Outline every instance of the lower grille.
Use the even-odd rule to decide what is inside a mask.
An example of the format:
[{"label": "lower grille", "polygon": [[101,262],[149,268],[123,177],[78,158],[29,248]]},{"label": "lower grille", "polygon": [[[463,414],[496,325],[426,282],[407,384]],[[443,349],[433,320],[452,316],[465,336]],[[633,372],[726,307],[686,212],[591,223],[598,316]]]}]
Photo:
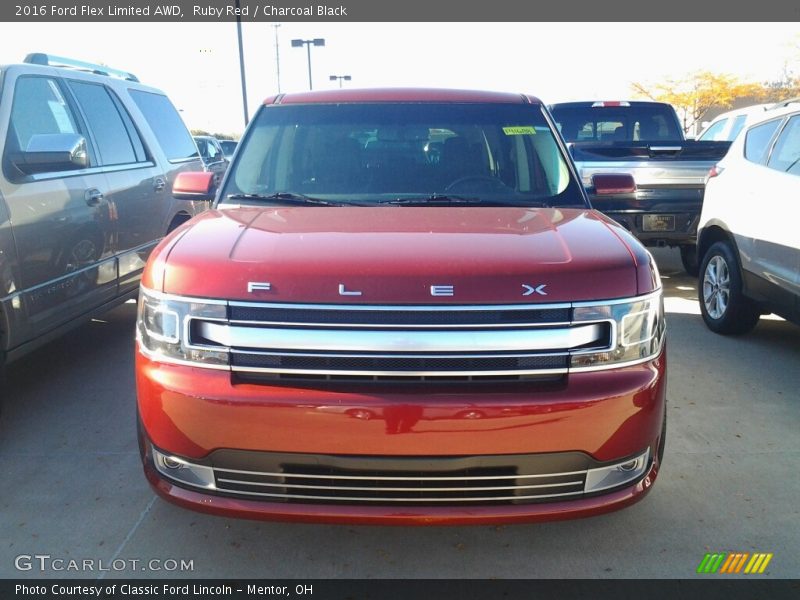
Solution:
[{"label": "lower grille", "polygon": [[287,503],[424,505],[451,504],[465,505],[534,503],[572,499],[583,495],[589,458],[579,453],[561,453],[557,455],[535,455],[480,457],[376,458],[329,456],[299,457],[295,455],[276,455],[266,462],[259,461],[266,470],[256,469],[256,464],[246,469],[217,465],[221,463],[242,462],[223,457],[227,453],[229,457],[236,451],[221,451],[215,454],[213,468],[217,491],[221,493]]}]

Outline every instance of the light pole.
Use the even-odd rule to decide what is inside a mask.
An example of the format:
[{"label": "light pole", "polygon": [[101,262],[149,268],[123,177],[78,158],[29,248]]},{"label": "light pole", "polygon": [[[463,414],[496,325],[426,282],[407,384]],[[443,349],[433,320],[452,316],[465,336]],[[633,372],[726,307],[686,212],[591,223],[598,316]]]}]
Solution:
[{"label": "light pole", "polygon": [[238,13],[240,1],[236,0],[235,5],[237,12],[236,22],[237,26],[237,32],[239,55],[241,84],[242,90],[242,96],[244,119],[245,127],[249,124],[249,116],[247,99],[246,84],[245,70],[244,55],[242,37],[241,18]]},{"label": "light pole", "polygon": [[278,29],[281,25],[280,23],[276,23],[271,26],[275,28],[275,37],[276,59],[277,83],[277,92],[280,93],[281,92],[280,81],[280,65],[278,35]]},{"label": "light pole", "polygon": [[309,84],[309,89],[312,90],[313,88],[312,80],[311,59],[310,46],[325,46],[325,41],[322,37],[309,40],[295,39],[291,40],[291,47],[302,47],[304,44],[307,48],[308,72]]},{"label": "light pole", "polygon": [[339,84],[339,86],[341,89],[343,85],[342,81],[351,81],[352,77],[349,75],[330,75],[328,80],[333,81],[338,80]]}]

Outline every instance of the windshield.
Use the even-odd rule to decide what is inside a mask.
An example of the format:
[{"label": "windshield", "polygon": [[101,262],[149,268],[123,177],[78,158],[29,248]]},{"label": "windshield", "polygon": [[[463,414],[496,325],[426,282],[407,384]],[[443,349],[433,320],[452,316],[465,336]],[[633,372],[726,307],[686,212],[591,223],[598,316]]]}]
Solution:
[{"label": "windshield", "polygon": [[524,206],[587,206],[578,183],[574,180],[540,106],[519,104],[351,103],[272,106],[262,107],[248,131],[221,196],[223,202],[259,201],[286,200],[288,194],[343,204],[433,204],[458,201],[478,205],[482,204]]}]

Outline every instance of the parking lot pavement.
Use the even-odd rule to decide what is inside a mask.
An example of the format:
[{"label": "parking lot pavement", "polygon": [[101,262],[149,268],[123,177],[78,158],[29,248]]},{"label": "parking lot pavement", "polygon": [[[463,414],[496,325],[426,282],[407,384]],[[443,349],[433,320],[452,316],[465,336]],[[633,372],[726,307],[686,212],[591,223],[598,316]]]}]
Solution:
[{"label": "parking lot pavement", "polygon": [[[519,526],[407,528],[303,525],[239,521],[187,512],[154,498],[141,472],[135,436],[135,395],[132,364],[135,305],[124,305],[10,367],[0,441],[0,577],[190,576],[195,577],[365,578],[486,577],[690,577],[707,551],[773,552],[767,577],[800,577],[800,479],[796,473],[800,464],[800,327],[765,317],[751,335],[730,339],[709,333],[699,316],[694,281],[681,272],[676,251],[655,251],[664,278],[669,337],[669,427],[665,465],[651,494],[640,503],[620,512],[584,520]],[[40,554],[66,559],[103,561],[105,568],[141,561],[121,572],[39,570],[37,562],[29,572],[15,569],[15,556]],[[193,561],[193,571],[175,572],[141,570],[150,559]]]}]

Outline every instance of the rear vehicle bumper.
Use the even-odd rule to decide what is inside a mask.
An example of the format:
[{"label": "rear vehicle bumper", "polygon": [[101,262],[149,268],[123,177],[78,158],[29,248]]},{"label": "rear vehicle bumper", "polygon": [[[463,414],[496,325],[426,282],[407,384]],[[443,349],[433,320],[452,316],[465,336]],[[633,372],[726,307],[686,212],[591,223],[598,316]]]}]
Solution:
[{"label": "rear vehicle bumper", "polygon": [[[438,524],[507,523],[583,517],[616,510],[641,499],[654,482],[659,466],[659,448],[665,405],[665,349],[656,360],[623,369],[571,374],[559,382],[473,385],[461,387],[415,384],[384,386],[374,384],[322,387],[318,384],[266,385],[232,382],[231,373],[153,362],[137,353],[137,380],[141,426],[140,436],[145,472],[154,489],[165,499],[187,508],[228,516],[275,520],[383,524]],[[307,498],[304,486],[296,485],[298,498],[260,497],[259,487],[256,494],[222,489],[207,490],[173,481],[155,467],[153,449],[191,464],[203,465],[218,478],[220,469],[252,481],[266,473],[276,481],[290,481],[278,462],[268,462],[279,452],[282,460],[327,469],[327,464],[344,465],[335,478],[391,480],[398,473],[406,480],[410,462],[420,464],[419,478],[426,481],[444,476],[441,465],[451,461],[464,467],[459,473],[486,473],[497,464],[525,464],[548,469],[549,474],[515,475],[510,477],[544,477],[541,482],[583,471],[571,470],[576,461],[590,470],[648,454],[637,480],[592,493],[521,500],[450,502],[319,501]],[[390,469],[378,472],[374,464],[386,460]],[[294,477],[334,477],[330,475],[290,475]],[[253,483],[258,486],[277,486],[273,483]]]},{"label": "rear vehicle bumper", "polygon": [[[590,193],[590,200],[594,208],[621,224],[646,246],[666,245],[696,245],[698,225],[702,208],[703,187],[673,188],[669,187],[657,188],[640,187],[634,194],[623,196],[598,196]],[[668,227],[664,230],[659,230],[646,220],[655,217]]]},{"label": "rear vehicle bumper", "polygon": [[[628,230],[646,246],[653,246],[666,245],[670,246],[695,245],[697,238],[697,229],[699,221],[700,209],[695,210],[686,210],[677,212],[668,210],[649,211],[645,212],[629,210],[602,210],[603,214],[615,220]],[[670,231],[649,231],[644,222],[648,215],[664,218],[669,222],[674,223],[674,229]]]}]

